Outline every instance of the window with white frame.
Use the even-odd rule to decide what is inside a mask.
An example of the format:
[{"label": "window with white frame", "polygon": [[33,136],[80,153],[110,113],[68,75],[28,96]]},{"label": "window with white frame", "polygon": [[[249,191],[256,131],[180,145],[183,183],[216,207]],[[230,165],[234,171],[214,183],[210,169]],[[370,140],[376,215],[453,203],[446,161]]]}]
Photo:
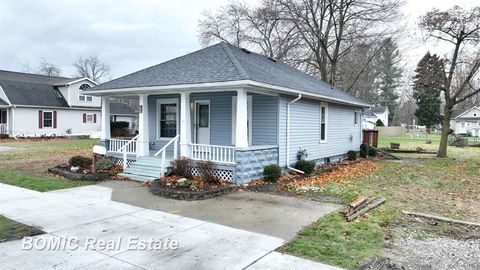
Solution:
[{"label": "window with white frame", "polygon": [[87,114],[86,117],[86,122],[88,123],[92,123],[94,122],[94,118],[93,114]]},{"label": "window with white frame", "polygon": [[43,127],[46,128],[52,128],[53,126],[53,112],[51,111],[44,111],[43,114]]},{"label": "window with white frame", "polygon": [[81,101],[86,102],[84,101],[88,102],[92,102],[93,101],[93,97],[92,96],[88,96],[81,94],[83,90],[90,88],[90,85],[86,84],[82,84],[79,89],[80,90],[79,99]]},{"label": "window with white frame", "polygon": [[359,117],[358,117],[359,115],[358,111],[354,111],[354,125],[357,126],[359,121]]},{"label": "window with white frame", "polygon": [[328,107],[326,103],[322,102],[320,106],[320,142],[323,143],[327,142],[327,127],[328,111]]},{"label": "window with white frame", "polygon": [[157,100],[157,115],[158,119],[157,128],[157,134],[159,139],[164,138],[171,138],[175,137],[178,133],[178,99],[170,99],[166,100]]}]

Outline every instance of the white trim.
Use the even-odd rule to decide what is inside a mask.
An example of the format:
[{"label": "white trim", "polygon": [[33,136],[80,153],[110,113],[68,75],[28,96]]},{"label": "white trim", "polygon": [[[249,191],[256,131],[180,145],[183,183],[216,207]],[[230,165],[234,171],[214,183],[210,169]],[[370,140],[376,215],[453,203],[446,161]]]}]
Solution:
[{"label": "white trim", "polygon": [[480,110],[480,108],[477,106],[475,106],[473,107],[468,110],[467,110],[464,112],[458,115],[458,116],[454,118],[452,119],[456,119],[460,118],[460,117],[474,109]]},{"label": "white trim", "polygon": [[[54,123],[54,112],[52,111],[48,111],[48,110],[46,111],[42,111],[42,129],[46,128],[47,129],[54,129],[53,125]],[[45,114],[46,112],[51,113],[51,126],[47,127],[45,125]]]},{"label": "white trim", "polygon": [[172,98],[170,99],[157,99],[157,104],[156,102],[157,107],[156,116],[156,127],[157,131],[156,138],[158,140],[164,140],[168,141],[172,140],[173,137],[161,137],[160,130],[160,110],[161,104],[170,104],[175,103],[176,105],[176,135],[179,135],[179,102],[178,98]]},{"label": "white trim", "polygon": [[304,97],[320,99],[336,103],[353,105],[363,107],[369,107],[369,104],[347,101],[337,98],[327,96],[304,91],[291,89],[291,88],[277,86],[265,83],[262,83],[250,80],[239,80],[237,81],[221,82],[209,83],[187,84],[160,86],[137,87],[116,89],[98,90],[88,90],[88,94],[93,95],[107,95],[112,94],[124,95],[129,92],[133,94],[141,92],[146,92],[151,91],[155,92],[162,91],[162,94],[177,93],[180,91],[192,91],[192,89],[198,89],[198,92],[232,91],[235,90],[231,88],[243,88],[252,86],[266,89],[268,91],[274,90],[289,94],[296,94],[294,95],[302,94]]},{"label": "white trim", "polygon": [[101,106],[89,107],[60,107],[46,106],[28,105],[12,105],[12,106],[20,108],[40,108],[55,109],[74,110],[88,110],[101,111]]},{"label": "white trim", "polygon": [[211,142],[211,105],[210,100],[195,100],[194,103],[194,125],[195,129],[193,141],[194,141],[194,144],[197,144],[198,140],[197,135],[197,105],[200,104],[208,104],[209,108],[209,116],[208,125],[209,135],[209,139],[208,146]]},{"label": "white trim", "polygon": [[86,80],[94,84],[94,85],[98,85],[100,84],[94,81],[89,78],[85,77],[84,77],[76,80],[74,80],[73,81],[63,84],[55,84],[55,86],[61,86],[66,85],[64,86],[69,86],[76,83]]},{"label": "white trim", "polygon": [[[320,103],[320,121],[319,134],[320,142],[321,144],[328,143],[328,104],[328,103],[323,101],[321,102]],[[321,132],[322,116],[322,107],[326,108],[325,109],[325,139],[322,140],[321,138],[322,134]]]},{"label": "white trim", "polygon": [[[253,126],[252,122],[253,116],[253,96],[251,95],[247,95],[247,100],[248,120],[248,129],[249,133],[248,136],[249,136],[248,140],[249,146],[253,145],[253,131],[252,133]],[[231,141],[232,145],[235,145],[236,127],[236,104],[237,96],[232,96],[232,129],[231,127],[232,132]]]}]

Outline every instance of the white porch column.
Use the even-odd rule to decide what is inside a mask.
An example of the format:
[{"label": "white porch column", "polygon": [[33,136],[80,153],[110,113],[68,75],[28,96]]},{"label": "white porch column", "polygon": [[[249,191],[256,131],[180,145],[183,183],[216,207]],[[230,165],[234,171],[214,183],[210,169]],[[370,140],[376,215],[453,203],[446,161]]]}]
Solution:
[{"label": "white porch column", "polygon": [[248,140],[247,107],[247,92],[244,88],[240,90],[237,90],[237,94],[236,117],[236,124],[235,145],[237,147],[248,147]]},{"label": "white porch column", "polygon": [[101,118],[101,141],[104,142],[108,141],[111,137],[110,128],[110,97],[104,95],[101,99],[101,110],[102,115]]},{"label": "white porch column", "polygon": [[150,156],[149,149],[149,132],[148,113],[149,115],[148,108],[148,95],[139,95],[139,103],[140,107],[139,118],[139,136],[137,142],[137,156]]},{"label": "white porch column", "polygon": [[191,131],[190,108],[190,93],[185,92],[181,92],[180,97],[180,156],[189,157],[189,148],[188,144],[191,143]]}]

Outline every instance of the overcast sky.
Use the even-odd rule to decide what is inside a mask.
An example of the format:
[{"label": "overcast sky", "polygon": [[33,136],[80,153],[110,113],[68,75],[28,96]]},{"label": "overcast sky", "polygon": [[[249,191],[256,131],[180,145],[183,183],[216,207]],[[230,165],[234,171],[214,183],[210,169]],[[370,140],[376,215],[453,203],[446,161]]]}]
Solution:
[{"label": "overcast sky", "polygon": [[[105,62],[110,64],[113,78],[147,67],[201,48],[197,36],[197,24],[203,10],[216,8],[227,3],[229,0],[163,0],[159,1],[149,0],[43,0],[0,0],[0,69],[23,71],[35,70],[42,59],[58,65],[66,77],[74,74],[72,63],[81,56],[96,54]],[[475,0],[407,0],[404,10],[405,20],[409,30],[401,45],[402,52],[407,68],[411,69],[412,63],[416,63],[426,50],[436,51],[439,47],[434,44],[424,44],[421,33],[416,28],[416,22],[419,16],[434,7],[442,9],[448,8],[455,4],[470,8],[475,4]]]}]

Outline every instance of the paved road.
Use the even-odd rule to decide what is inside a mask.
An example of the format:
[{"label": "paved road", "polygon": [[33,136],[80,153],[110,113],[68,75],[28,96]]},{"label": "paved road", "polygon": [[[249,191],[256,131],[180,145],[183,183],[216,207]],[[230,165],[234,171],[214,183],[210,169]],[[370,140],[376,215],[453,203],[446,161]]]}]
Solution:
[{"label": "paved road", "polygon": [[[332,270],[336,268],[296,257],[278,253],[273,251],[284,244],[284,240],[274,237],[153,210],[137,207],[122,203],[111,201],[111,189],[98,186],[90,186],[45,193],[41,193],[12,186],[0,184],[0,214],[28,225],[40,227],[46,234],[33,238],[38,247],[50,245],[50,250],[42,249],[22,250],[22,240],[0,243],[0,269],[224,269],[317,269]],[[143,250],[130,249],[129,245],[139,247],[138,242],[172,244],[172,240],[178,242],[178,249],[157,250],[152,246]],[[111,246],[100,246],[100,239],[112,244]],[[62,245],[67,248],[58,250]]]}]

